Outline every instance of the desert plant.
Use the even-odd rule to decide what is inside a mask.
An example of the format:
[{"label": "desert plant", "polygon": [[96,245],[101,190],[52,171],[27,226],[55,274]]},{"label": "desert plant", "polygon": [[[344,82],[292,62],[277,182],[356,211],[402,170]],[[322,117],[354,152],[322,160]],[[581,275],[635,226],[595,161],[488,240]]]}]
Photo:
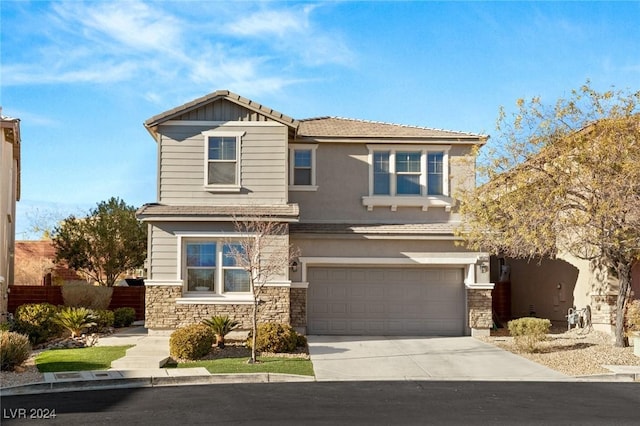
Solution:
[{"label": "desert plant", "polygon": [[[258,331],[256,339],[256,351],[261,352],[285,353],[294,351],[298,342],[298,335],[294,329],[289,325],[278,323],[264,323],[258,325]],[[252,342],[251,335],[246,343],[251,348]]]},{"label": "desert plant", "polygon": [[54,322],[66,329],[71,333],[71,337],[76,337],[80,335],[84,329],[91,327],[96,325],[94,313],[91,310],[81,307],[76,308],[72,307],[64,307],[54,318]]},{"label": "desert plant", "polygon": [[22,334],[28,335],[31,342],[35,344],[43,342],[52,337],[57,336],[60,332],[60,328],[53,320],[57,312],[57,308],[53,305],[48,303],[41,303],[39,304],[27,304],[19,306],[16,310],[14,319],[15,321],[15,330]]},{"label": "desert plant", "polygon": [[64,305],[72,307],[83,307],[89,309],[107,309],[111,301],[113,290],[111,287],[96,286],[80,282],[64,284],[61,289]]},{"label": "desert plant", "polygon": [[208,354],[212,347],[214,340],[214,334],[209,326],[202,324],[195,324],[179,328],[171,334],[169,343],[170,347],[170,353],[172,357],[179,359],[193,360],[201,358]]},{"label": "desert plant", "polygon": [[118,328],[123,327],[127,327],[131,325],[135,320],[135,309],[130,307],[121,307],[123,308],[118,308],[114,310],[114,327]]},{"label": "desert plant", "polygon": [[92,332],[102,332],[107,331],[114,326],[115,319],[115,315],[113,311],[100,309],[90,310],[94,317],[95,326],[92,327]]},{"label": "desert plant", "polygon": [[631,302],[627,305],[627,311],[625,317],[627,335],[635,332],[640,332],[640,299],[636,299]]},{"label": "desert plant", "polygon": [[215,316],[210,319],[206,319],[201,322],[210,327],[214,334],[215,334],[217,347],[224,348],[225,344],[225,336],[240,324],[236,321],[231,319],[227,316]]},{"label": "desert plant", "polygon": [[549,331],[551,324],[550,320],[530,317],[519,318],[508,322],[508,327],[510,334],[514,337],[514,341],[517,347],[524,352],[531,353],[536,351],[540,342],[546,339],[546,335]]},{"label": "desert plant", "polygon": [[32,348],[28,336],[18,333],[6,331],[0,331],[0,351],[1,371],[12,371],[17,366],[21,365],[29,357]]}]

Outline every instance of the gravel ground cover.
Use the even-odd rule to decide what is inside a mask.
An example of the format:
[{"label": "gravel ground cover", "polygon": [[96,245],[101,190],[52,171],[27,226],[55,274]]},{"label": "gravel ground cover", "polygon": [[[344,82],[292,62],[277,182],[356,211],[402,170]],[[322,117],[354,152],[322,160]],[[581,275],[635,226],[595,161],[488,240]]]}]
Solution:
[{"label": "gravel ground cover", "polygon": [[518,350],[506,329],[500,329],[492,333],[490,337],[481,338],[487,342],[570,376],[581,376],[608,373],[612,372],[602,366],[607,365],[640,366],[640,357],[634,356],[632,347],[622,348],[613,346],[613,338],[606,333],[594,330],[588,331],[575,328],[569,331],[565,328],[555,327],[547,336],[547,340],[540,343],[539,351],[535,353],[524,353]]}]

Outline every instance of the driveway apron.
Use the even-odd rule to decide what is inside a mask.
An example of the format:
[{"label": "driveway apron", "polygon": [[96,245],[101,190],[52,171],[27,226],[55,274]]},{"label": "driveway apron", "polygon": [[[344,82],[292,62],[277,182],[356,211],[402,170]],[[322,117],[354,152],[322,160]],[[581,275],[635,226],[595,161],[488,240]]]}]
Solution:
[{"label": "driveway apron", "polygon": [[563,381],[572,380],[568,376],[471,337],[404,337],[370,336],[308,336],[309,350],[317,381],[404,380],[516,380],[539,381]]}]

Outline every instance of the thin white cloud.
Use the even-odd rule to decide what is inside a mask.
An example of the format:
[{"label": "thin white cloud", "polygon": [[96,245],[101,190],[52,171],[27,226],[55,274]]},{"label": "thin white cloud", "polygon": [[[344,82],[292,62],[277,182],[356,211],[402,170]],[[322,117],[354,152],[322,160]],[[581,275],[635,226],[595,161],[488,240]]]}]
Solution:
[{"label": "thin white cloud", "polygon": [[135,74],[137,67],[134,63],[120,63],[106,62],[98,64],[93,63],[90,68],[80,69],[68,69],[71,67],[44,67],[39,64],[31,65],[27,64],[9,65],[3,66],[3,85],[10,86],[19,85],[42,84],[49,84],[94,83],[111,83],[123,81],[131,79]]}]

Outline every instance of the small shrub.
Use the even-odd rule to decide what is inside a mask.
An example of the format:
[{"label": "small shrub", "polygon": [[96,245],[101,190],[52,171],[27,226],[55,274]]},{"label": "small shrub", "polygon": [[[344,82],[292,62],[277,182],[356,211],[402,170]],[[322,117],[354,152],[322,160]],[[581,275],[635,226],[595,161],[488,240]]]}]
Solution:
[{"label": "small shrub", "polygon": [[4,322],[0,323],[0,331],[11,331],[12,325],[12,324],[7,321],[8,322]]},{"label": "small shrub", "polygon": [[27,360],[31,352],[31,345],[28,336],[18,333],[6,331],[0,331],[0,349],[1,371],[12,371],[15,367],[20,365]]},{"label": "small shrub", "polygon": [[135,309],[130,307],[121,307],[123,308],[118,308],[114,310],[114,327],[118,328],[130,326],[135,320]]},{"label": "small shrub", "polygon": [[107,310],[98,309],[94,310],[91,310],[94,317],[94,322],[97,324],[91,328],[93,332],[103,332],[108,330],[114,326],[115,319],[115,315],[113,311]]},{"label": "small shrub", "polygon": [[225,336],[240,324],[236,321],[231,319],[227,316],[215,316],[210,319],[201,321],[202,323],[210,327],[212,331],[216,337],[216,342],[219,348],[224,348],[225,340]]},{"label": "small shrub", "polygon": [[514,338],[515,343],[518,348],[524,352],[531,353],[536,351],[540,342],[546,339],[546,335],[549,331],[551,324],[550,320],[529,317],[508,321],[508,328],[510,333]]},{"label": "small shrub", "polygon": [[[258,325],[256,343],[256,351],[262,352],[285,353],[294,351],[297,345],[298,339],[298,335],[294,329],[289,325],[277,323],[264,323]],[[247,344],[251,348],[252,340],[250,335]]]},{"label": "small shrub", "polygon": [[19,306],[16,310],[15,317],[15,330],[20,333],[29,336],[30,341],[34,344],[40,343],[45,341],[60,334],[61,329],[54,320],[58,310],[54,305],[47,303],[42,303],[38,304],[27,304]]},{"label": "small shrub", "polygon": [[179,359],[195,360],[203,357],[208,354],[212,347],[215,338],[213,332],[209,326],[202,324],[194,324],[177,329],[171,334],[169,343],[170,347],[170,353],[172,357]]},{"label": "small shrub", "polygon": [[640,332],[640,299],[634,300],[628,303],[625,317],[626,327],[627,333]]},{"label": "small shrub", "polygon": [[306,336],[305,336],[301,334],[297,334],[297,342],[296,347],[306,347],[308,343]]},{"label": "small shrub", "polygon": [[110,304],[114,288],[101,286],[96,286],[86,283],[78,282],[74,282],[63,285],[61,289],[64,305],[72,307],[83,307],[89,309],[99,309],[106,310]]},{"label": "small shrub", "polygon": [[92,327],[96,325],[94,312],[90,310],[82,307],[65,307],[54,317],[53,321],[61,326],[70,332],[72,337],[76,337],[80,335],[84,329]]}]

